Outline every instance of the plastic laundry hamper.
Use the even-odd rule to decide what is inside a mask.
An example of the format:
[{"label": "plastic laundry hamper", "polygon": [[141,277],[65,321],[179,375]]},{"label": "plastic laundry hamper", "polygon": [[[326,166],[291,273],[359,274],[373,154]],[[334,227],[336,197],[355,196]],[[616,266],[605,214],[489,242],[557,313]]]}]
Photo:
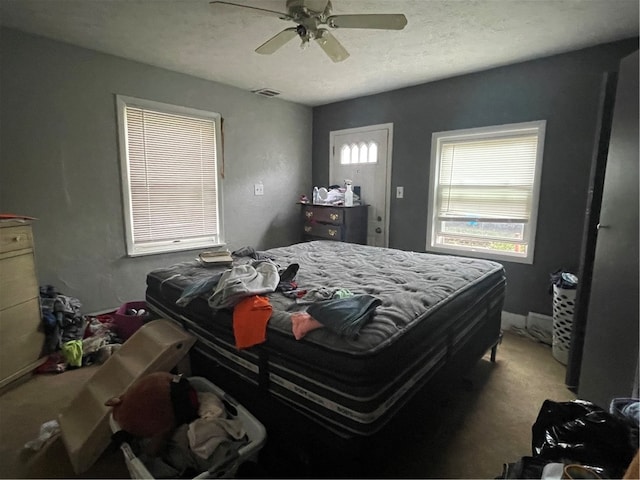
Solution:
[{"label": "plastic laundry hamper", "polygon": [[[238,450],[238,456],[234,458],[231,464],[225,466],[225,470],[205,471],[194,477],[195,479],[216,478],[234,478],[238,468],[243,462],[251,460],[256,462],[259,453],[266,441],[266,430],[262,423],[258,420],[245,408],[223,390],[203,377],[189,377],[189,382],[199,392],[207,392],[214,393],[223,400],[229,416],[240,420],[246,432],[248,443]],[[150,479],[154,478],[142,461],[136,456],[129,443],[123,442],[119,447],[123,453],[126,465],[132,479]],[[121,428],[110,414],[109,421],[112,432],[117,432]]]},{"label": "plastic laundry hamper", "polygon": [[575,307],[576,289],[565,289],[553,285],[553,329],[552,352],[553,357],[561,363],[567,366],[571,339],[571,334]]}]

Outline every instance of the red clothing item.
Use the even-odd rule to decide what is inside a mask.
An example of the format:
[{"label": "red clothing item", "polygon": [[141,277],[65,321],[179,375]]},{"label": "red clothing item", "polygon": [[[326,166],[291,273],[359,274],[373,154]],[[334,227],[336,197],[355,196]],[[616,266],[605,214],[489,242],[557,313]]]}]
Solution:
[{"label": "red clothing item", "polygon": [[246,298],[241,301],[234,307],[233,316],[233,326],[236,345],[238,349],[248,348],[257,344],[262,343],[266,340],[266,332],[267,324],[272,312],[272,307],[266,297],[254,295]]}]

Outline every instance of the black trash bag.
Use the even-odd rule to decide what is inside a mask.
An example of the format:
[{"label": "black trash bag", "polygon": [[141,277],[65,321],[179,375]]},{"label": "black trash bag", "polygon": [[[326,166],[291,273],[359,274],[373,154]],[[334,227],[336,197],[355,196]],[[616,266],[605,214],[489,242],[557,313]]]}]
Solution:
[{"label": "black trash bag", "polygon": [[634,427],[590,402],[579,400],[568,402],[556,402],[546,399],[532,428],[532,447],[533,455],[551,461],[561,462],[568,459],[574,462],[601,468],[609,478],[621,478],[639,447],[633,438],[637,438],[637,432],[633,432]]}]

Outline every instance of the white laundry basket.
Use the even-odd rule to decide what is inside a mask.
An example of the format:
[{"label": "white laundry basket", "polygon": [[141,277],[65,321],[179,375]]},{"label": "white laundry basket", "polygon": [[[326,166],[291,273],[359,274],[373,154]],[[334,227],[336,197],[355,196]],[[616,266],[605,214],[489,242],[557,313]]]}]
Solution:
[{"label": "white laundry basket", "polygon": [[553,285],[553,328],[552,355],[562,364],[567,365],[571,339],[571,334],[575,307],[576,289],[565,289]]},{"label": "white laundry basket", "polygon": [[[231,465],[226,466],[225,471],[203,472],[193,478],[233,478],[241,464],[248,460],[257,460],[257,456],[266,441],[266,430],[262,423],[256,419],[253,415],[235,400],[221,389],[203,377],[189,377],[190,384],[199,392],[212,392],[222,399],[227,407],[227,412],[229,416],[240,419],[248,438],[248,443],[238,450],[238,455]],[[150,479],[154,478],[142,461],[136,456],[132,448],[127,442],[123,442],[119,447],[123,453],[126,465],[132,479]],[[115,433],[121,429],[111,414],[109,418],[111,430]]]}]

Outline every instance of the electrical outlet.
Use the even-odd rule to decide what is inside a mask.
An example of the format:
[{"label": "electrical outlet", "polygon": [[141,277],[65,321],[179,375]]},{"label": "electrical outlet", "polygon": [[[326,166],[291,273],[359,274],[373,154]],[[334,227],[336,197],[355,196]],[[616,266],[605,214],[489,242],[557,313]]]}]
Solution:
[{"label": "electrical outlet", "polygon": [[262,183],[256,183],[258,184],[254,184],[254,195],[256,196],[260,196],[264,195],[264,187]]},{"label": "electrical outlet", "polygon": [[396,189],[396,198],[398,198],[399,199],[404,197],[404,187],[402,186],[398,186]]}]

